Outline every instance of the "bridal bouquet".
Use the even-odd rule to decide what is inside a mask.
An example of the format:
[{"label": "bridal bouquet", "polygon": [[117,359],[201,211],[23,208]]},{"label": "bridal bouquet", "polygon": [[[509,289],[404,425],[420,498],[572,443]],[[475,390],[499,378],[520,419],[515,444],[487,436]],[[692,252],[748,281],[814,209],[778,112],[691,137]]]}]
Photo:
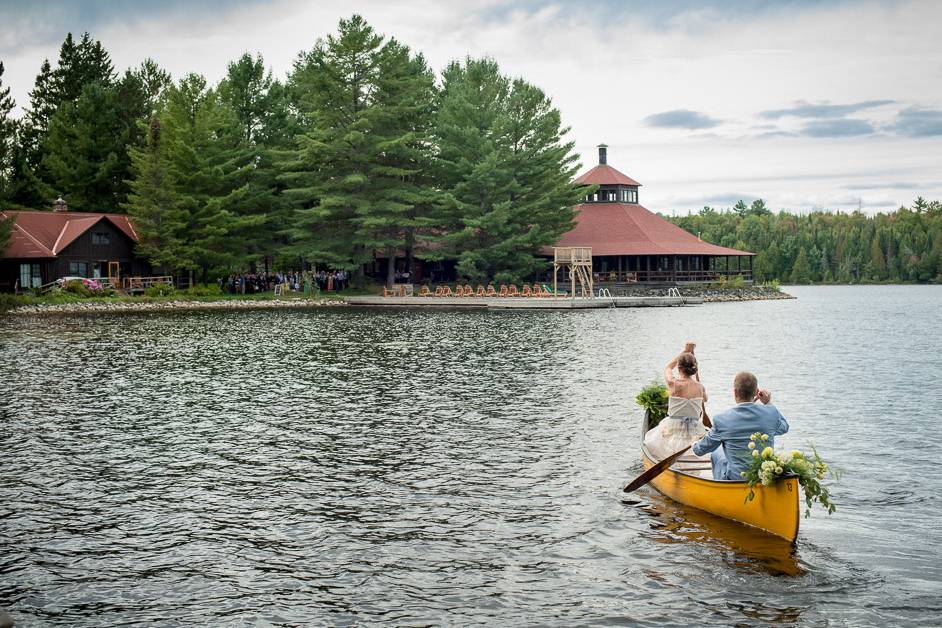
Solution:
[{"label": "bridal bouquet", "polygon": [[748,446],[751,452],[751,457],[748,469],[740,474],[747,481],[749,492],[745,499],[747,503],[755,498],[754,488],[757,483],[767,487],[781,477],[794,474],[805,491],[806,509],[806,517],[810,515],[810,508],[816,500],[831,514],[836,511],[836,506],[831,502],[829,489],[820,482],[828,475],[838,480],[840,475],[835,472],[823,461],[813,446],[811,457],[798,450],[793,450],[788,454],[775,452],[767,443],[769,435],[756,432],[751,435]]},{"label": "bridal bouquet", "polygon": [[646,409],[650,416],[650,422],[649,427],[654,427],[667,415],[669,394],[666,386],[655,379],[649,384],[635,397],[636,403]]}]

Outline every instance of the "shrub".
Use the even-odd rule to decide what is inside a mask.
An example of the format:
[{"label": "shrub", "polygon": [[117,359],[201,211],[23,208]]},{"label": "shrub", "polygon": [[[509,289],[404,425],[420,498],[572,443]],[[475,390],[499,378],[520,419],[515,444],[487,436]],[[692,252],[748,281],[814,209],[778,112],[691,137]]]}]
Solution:
[{"label": "shrub", "polygon": [[175,288],[172,285],[164,283],[157,283],[145,289],[144,294],[148,297],[162,297],[173,296],[176,292]]},{"label": "shrub", "polygon": [[93,292],[85,284],[81,279],[75,279],[64,282],[61,287],[62,291],[84,297],[89,297],[93,295]]},{"label": "shrub", "polygon": [[0,293],[0,314],[7,311],[22,304],[22,302],[16,295],[7,293]]},{"label": "shrub", "polygon": [[222,290],[218,284],[197,284],[185,291],[187,295],[194,296],[222,296]]}]

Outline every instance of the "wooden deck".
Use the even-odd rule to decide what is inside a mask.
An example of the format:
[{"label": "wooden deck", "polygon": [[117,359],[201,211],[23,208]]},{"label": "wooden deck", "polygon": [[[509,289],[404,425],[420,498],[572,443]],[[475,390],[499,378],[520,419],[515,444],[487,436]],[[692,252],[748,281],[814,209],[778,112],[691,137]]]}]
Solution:
[{"label": "wooden deck", "polygon": [[642,297],[558,298],[546,297],[542,298],[484,297],[403,297],[360,296],[346,298],[346,304],[357,306],[396,307],[459,308],[549,310],[570,310],[637,307],[672,307],[703,304],[703,299],[699,297]]}]

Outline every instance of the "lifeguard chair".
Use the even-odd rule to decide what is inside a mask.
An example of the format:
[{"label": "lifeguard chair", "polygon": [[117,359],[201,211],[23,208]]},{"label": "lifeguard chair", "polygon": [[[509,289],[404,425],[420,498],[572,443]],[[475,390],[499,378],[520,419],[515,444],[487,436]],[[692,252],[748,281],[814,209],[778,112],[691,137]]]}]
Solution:
[{"label": "lifeguard chair", "polygon": [[558,295],[557,278],[560,268],[568,271],[571,284],[570,296],[575,299],[577,284],[582,298],[591,298],[593,294],[593,276],[592,247],[554,247],[554,253],[553,296]]}]

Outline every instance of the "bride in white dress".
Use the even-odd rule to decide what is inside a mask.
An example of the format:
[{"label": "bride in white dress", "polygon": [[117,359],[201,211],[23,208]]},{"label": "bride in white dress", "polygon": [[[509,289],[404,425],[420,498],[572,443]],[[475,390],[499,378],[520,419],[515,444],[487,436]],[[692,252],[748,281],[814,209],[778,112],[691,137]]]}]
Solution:
[{"label": "bride in white dress", "polygon": [[[703,436],[710,424],[704,405],[708,398],[706,390],[696,377],[698,370],[697,360],[693,353],[695,347],[694,343],[687,343],[684,351],[676,357],[665,367],[664,376],[669,391],[668,414],[659,424],[646,433],[644,443],[650,453],[656,460],[660,460],[686,447]],[[710,465],[710,456],[697,456],[688,451],[677,462],[704,462]],[[679,376],[673,375],[676,366]]]}]

